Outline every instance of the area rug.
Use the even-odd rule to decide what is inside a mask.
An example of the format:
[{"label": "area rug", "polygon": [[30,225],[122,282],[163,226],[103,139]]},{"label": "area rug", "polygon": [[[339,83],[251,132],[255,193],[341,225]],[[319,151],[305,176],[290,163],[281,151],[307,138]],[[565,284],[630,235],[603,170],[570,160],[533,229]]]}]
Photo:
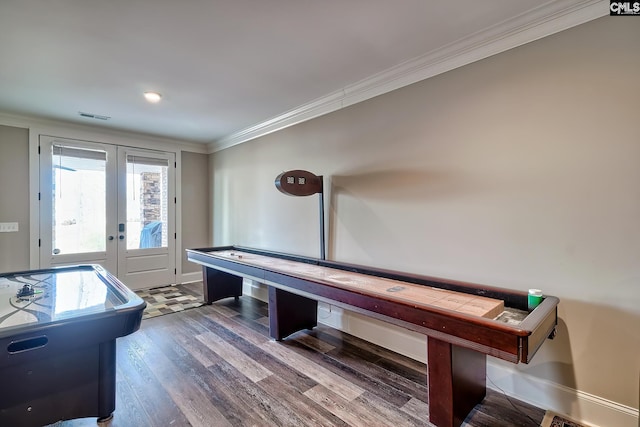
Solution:
[{"label": "area rug", "polygon": [[202,296],[197,294],[184,285],[173,285],[153,289],[136,291],[137,295],[147,302],[147,306],[144,311],[142,319],[147,319],[168,314],[179,312],[204,305]]},{"label": "area rug", "polygon": [[558,414],[551,411],[547,411],[543,420],[540,427],[587,427],[587,425],[579,423],[564,416]]}]

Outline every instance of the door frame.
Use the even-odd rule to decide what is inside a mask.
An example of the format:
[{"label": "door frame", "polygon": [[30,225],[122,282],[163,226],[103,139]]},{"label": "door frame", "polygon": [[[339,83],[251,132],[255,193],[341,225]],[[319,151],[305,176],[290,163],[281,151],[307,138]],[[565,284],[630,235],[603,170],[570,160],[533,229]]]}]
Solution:
[{"label": "door frame", "polygon": [[193,273],[183,274],[182,269],[182,261],[184,249],[182,242],[182,212],[181,189],[182,184],[181,157],[182,149],[195,153],[208,154],[208,149],[201,144],[180,142],[161,138],[153,138],[132,134],[110,131],[102,131],[88,127],[68,125],[52,122],[33,120],[12,124],[18,126],[29,128],[29,180],[30,204],[29,227],[30,235],[29,260],[29,268],[33,270],[38,269],[41,264],[40,255],[40,144],[40,137],[45,136],[70,140],[77,140],[153,150],[159,150],[174,153],[175,157],[175,180],[176,210],[175,217],[176,247],[175,256],[176,282],[180,283],[201,280],[201,273],[197,274]]}]

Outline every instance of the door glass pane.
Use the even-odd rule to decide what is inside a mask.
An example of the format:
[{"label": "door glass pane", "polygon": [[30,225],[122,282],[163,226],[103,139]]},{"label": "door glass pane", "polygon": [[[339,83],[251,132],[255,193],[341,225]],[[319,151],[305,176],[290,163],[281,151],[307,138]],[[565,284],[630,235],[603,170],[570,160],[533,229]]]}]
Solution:
[{"label": "door glass pane", "polygon": [[59,254],[102,252],[106,251],[106,152],[59,145],[52,145],[53,202],[52,206],[53,218],[52,252],[54,255]]},{"label": "door glass pane", "polygon": [[168,247],[168,160],[151,158],[142,156],[127,155],[127,169],[126,222],[127,250],[136,249]]}]

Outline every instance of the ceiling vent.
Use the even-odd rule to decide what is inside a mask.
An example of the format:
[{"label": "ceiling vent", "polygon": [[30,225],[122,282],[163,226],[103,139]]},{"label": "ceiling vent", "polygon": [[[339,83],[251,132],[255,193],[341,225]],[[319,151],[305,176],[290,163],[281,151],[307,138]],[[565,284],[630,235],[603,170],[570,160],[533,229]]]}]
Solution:
[{"label": "ceiling vent", "polygon": [[107,120],[108,120],[112,117],[106,116],[93,114],[91,113],[79,112],[78,114],[82,117],[89,118],[106,121]]}]

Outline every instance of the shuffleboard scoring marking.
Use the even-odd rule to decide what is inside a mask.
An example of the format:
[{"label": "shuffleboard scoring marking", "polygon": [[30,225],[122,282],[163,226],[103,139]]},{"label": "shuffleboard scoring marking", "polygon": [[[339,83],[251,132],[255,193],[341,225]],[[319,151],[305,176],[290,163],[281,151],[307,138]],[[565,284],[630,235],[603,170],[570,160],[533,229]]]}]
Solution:
[{"label": "shuffleboard scoring marking", "polygon": [[336,287],[353,290],[372,296],[383,296],[388,299],[419,306],[430,306],[454,311],[465,314],[492,319],[503,313],[505,303],[501,300],[400,281],[391,279],[352,272],[311,264],[238,251],[221,250],[209,254],[224,259],[228,259],[286,274],[293,274],[310,279],[320,281]]}]

